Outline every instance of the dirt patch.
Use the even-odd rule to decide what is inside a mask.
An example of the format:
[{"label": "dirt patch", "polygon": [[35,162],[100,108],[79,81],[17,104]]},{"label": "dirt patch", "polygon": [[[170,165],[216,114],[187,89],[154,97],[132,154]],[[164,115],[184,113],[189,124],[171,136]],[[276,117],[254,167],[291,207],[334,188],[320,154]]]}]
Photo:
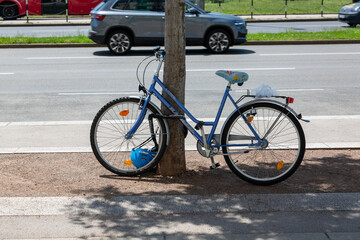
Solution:
[{"label": "dirt patch", "polygon": [[37,154],[0,154],[1,183],[0,197],[83,196],[98,196],[107,197],[117,195],[152,195],[194,194],[203,195],[222,194],[299,193],[334,192],[360,192],[360,183],[358,179],[360,175],[360,150],[307,150],[302,164],[294,175],[284,182],[268,187],[257,186],[246,183],[233,174],[227,166],[222,156],[217,156],[216,160],[222,165],[216,170],[209,170],[210,160],[202,157],[196,152],[191,151],[187,152],[187,170],[184,174],[174,177],[163,177],[152,172],[138,177],[122,177],[115,175],[108,171],[99,164],[92,153],[59,153]]}]

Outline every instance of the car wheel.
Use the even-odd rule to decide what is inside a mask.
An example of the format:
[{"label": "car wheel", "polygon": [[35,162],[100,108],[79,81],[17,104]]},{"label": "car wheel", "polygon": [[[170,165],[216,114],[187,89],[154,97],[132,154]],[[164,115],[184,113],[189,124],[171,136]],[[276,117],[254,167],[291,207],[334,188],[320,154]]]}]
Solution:
[{"label": "car wheel", "polygon": [[350,24],[351,23],[347,24],[351,27],[356,27],[357,24],[352,24],[354,23]]},{"label": "car wheel", "polygon": [[218,29],[219,30],[214,30],[210,32],[207,36],[205,44],[205,47],[214,53],[222,53],[226,52],[229,48],[231,43],[231,40],[229,35],[226,31]]},{"label": "car wheel", "polygon": [[116,55],[121,55],[125,54],[129,52],[132,46],[132,39],[129,33],[125,31],[118,30],[113,32],[108,36],[107,43],[110,52]]},{"label": "car wheel", "polygon": [[8,4],[0,6],[0,16],[5,20],[13,20],[17,18],[18,16],[18,9],[16,5],[17,4]]}]

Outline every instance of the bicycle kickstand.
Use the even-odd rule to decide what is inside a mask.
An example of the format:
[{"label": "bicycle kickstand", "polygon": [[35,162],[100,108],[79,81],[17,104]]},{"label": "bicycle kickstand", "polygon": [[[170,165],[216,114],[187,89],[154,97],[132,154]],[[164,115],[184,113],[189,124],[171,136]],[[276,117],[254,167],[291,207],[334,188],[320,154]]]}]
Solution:
[{"label": "bicycle kickstand", "polygon": [[214,158],[212,157],[210,157],[212,164],[210,167],[210,169],[215,169],[221,165],[219,163],[215,163]]}]

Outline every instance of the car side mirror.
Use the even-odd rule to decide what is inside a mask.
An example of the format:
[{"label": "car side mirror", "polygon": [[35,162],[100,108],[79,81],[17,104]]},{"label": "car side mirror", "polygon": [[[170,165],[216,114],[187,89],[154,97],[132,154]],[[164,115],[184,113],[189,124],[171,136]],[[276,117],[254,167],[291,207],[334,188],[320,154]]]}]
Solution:
[{"label": "car side mirror", "polygon": [[194,8],[190,8],[189,11],[190,14],[194,14],[197,15],[200,13]]}]

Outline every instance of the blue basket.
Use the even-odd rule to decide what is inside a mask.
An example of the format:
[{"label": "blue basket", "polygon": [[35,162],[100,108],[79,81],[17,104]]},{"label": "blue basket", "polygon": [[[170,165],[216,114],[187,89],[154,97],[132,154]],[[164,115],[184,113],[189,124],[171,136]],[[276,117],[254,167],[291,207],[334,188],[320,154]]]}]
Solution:
[{"label": "blue basket", "polygon": [[131,159],[133,163],[133,164],[136,168],[140,168],[146,165],[155,157],[156,153],[145,149],[137,148],[139,149],[134,150],[133,148],[131,151]]}]

